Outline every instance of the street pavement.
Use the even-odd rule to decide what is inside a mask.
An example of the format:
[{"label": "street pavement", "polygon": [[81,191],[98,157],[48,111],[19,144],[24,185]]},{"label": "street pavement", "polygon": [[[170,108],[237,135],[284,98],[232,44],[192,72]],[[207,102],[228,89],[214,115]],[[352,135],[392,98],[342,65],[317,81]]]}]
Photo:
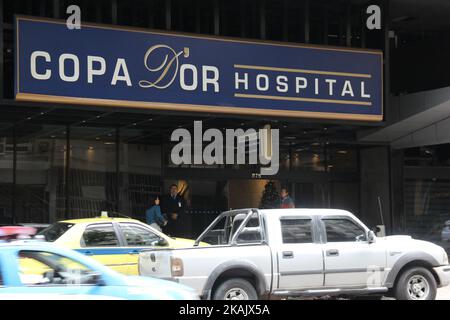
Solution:
[{"label": "street pavement", "polygon": [[[438,288],[437,293],[436,300],[450,300],[450,285],[442,288]],[[323,297],[319,298],[290,298],[288,299],[301,300],[308,300],[321,299],[325,300],[334,299],[336,298],[331,297]],[[390,297],[382,297],[381,300],[395,300],[394,298]],[[337,298],[339,300],[347,300],[349,299],[341,298]]]}]

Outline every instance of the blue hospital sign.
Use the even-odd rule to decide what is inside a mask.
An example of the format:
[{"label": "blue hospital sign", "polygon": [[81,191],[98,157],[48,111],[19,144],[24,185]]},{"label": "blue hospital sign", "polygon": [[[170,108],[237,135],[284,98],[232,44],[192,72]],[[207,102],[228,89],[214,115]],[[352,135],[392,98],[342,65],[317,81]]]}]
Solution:
[{"label": "blue hospital sign", "polygon": [[17,100],[175,110],[273,116],[378,121],[383,120],[382,71],[382,55],[380,51],[360,50],[241,40],[123,28],[101,25],[83,24],[81,29],[69,30],[63,21],[38,19],[27,17],[16,17],[16,33],[15,96]]}]

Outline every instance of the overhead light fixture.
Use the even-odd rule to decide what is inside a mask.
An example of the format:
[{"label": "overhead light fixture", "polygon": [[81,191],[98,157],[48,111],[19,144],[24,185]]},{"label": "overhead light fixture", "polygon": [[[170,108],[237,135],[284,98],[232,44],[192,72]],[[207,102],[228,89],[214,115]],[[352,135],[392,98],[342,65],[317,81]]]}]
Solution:
[{"label": "overhead light fixture", "polygon": [[346,150],[338,150],[337,153],[340,154],[346,154],[349,152]]}]

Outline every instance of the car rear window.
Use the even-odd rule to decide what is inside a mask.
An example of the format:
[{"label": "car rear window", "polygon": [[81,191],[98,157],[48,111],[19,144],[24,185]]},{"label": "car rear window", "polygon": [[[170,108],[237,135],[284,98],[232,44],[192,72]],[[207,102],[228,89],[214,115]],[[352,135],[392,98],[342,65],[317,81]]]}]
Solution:
[{"label": "car rear window", "polygon": [[70,228],[75,224],[71,223],[58,222],[58,223],[53,224],[39,232],[38,235],[42,235],[44,236],[46,241],[50,242],[54,242],[70,229]]}]

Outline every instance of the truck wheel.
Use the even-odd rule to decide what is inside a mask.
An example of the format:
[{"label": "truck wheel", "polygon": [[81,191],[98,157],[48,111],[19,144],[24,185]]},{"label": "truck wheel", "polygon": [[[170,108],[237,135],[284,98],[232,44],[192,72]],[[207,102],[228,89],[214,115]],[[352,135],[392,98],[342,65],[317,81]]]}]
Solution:
[{"label": "truck wheel", "polygon": [[214,300],[258,300],[258,296],[256,291],[252,284],[248,281],[244,279],[240,278],[236,278],[227,280],[220,284],[214,292],[212,298]]},{"label": "truck wheel", "polygon": [[394,291],[394,295],[397,300],[434,300],[436,296],[437,290],[437,286],[436,281],[434,277],[428,269],[421,267],[413,267],[402,272],[396,286]]}]

